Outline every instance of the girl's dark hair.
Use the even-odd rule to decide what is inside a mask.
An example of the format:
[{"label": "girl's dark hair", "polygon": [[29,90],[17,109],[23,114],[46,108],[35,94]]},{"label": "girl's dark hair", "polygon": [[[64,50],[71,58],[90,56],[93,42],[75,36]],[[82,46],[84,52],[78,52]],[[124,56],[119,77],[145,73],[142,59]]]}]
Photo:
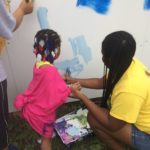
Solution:
[{"label": "girl's dark hair", "polygon": [[131,63],[132,61],[132,59],[135,53],[136,47],[136,43],[132,35],[127,32],[123,31],[116,31],[118,32],[114,32],[106,36],[102,43],[102,52],[104,59],[109,61],[109,72],[107,77],[107,72],[108,69],[105,63],[104,66],[104,73],[106,76],[105,75],[104,82],[104,89],[103,94],[102,107],[108,107],[107,102],[107,101],[111,95],[114,87],[115,87],[116,84],[120,79]]},{"label": "girl's dark hair", "polygon": [[[61,40],[58,34],[54,30],[48,29],[43,29],[39,31],[36,34],[34,40],[35,38],[34,46],[35,52],[34,52],[36,55],[39,54],[42,56],[42,59],[46,59],[44,60],[51,62],[49,63],[53,63],[53,62],[55,58],[52,54],[53,51],[55,54],[56,48],[60,47],[61,43]],[[41,46],[40,42],[42,41],[44,44]]]}]

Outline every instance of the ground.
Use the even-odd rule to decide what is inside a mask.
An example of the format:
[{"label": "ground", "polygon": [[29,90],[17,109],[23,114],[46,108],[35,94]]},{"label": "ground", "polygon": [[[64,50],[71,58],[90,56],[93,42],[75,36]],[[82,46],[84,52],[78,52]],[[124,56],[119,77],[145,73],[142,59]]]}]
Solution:
[{"label": "ground", "polygon": [[[24,120],[21,119],[17,112],[13,112],[15,113],[10,113],[9,122],[9,142],[19,149],[20,150],[39,150],[39,145],[37,141],[39,138],[40,140],[40,136],[33,131]],[[69,146],[64,145],[56,133],[56,136],[53,138],[52,143],[53,150],[106,150],[106,149],[108,150],[102,142],[99,142],[94,134],[92,134],[89,136],[79,141],[77,141],[73,143]],[[68,113],[78,109],[84,105],[80,102],[72,102],[74,103],[69,103],[62,105],[59,109],[57,113],[58,118]]]}]

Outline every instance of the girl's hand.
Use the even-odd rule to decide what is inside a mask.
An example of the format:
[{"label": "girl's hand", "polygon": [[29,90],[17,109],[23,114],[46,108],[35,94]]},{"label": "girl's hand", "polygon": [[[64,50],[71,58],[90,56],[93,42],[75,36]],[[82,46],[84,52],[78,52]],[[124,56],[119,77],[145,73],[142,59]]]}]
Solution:
[{"label": "girl's hand", "polygon": [[75,82],[77,83],[70,84],[70,88],[73,93],[75,92],[79,92],[77,91],[81,90],[81,86],[79,82]]},{"label": "girl's hand", "polygon": [[70,85],[70,88],[72,92],[72,96],[76,98],[79,98],[80,100],[80,97],[82,94],[80,90],[81,90],[81,86],[79,82],[77,82],[75,83]]}]

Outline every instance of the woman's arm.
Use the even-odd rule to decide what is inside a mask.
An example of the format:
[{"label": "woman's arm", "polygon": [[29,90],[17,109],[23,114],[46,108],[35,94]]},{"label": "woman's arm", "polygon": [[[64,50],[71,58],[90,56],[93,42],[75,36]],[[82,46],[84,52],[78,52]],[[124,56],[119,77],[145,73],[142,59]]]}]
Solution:
[{"label": "woman's arm", "polygon": [[13,31],[15,31],[20,25],[23,19],[24,15],[31,13],[33,10],[33,0],[31,0],[27,2],[25,1],[27,0],[22,0],[22,1],[19,6],[13,14],[14,17],[16,21],[16,25]]},{"label": "woman's arm", "polygon": [[67,76],[66,75],[65,79],[67,82],[69,84],[77,82],[79,82],[82,87],[94,89],[103,89],[103,77],[101,78],[92,78],[82,79],[74,78]]},{"label": "woman's arm", "polygon": [[85,105],[86,106],[88,110],[97,121],[106,128],[111,131],[116,131],[123,127],[126,123],[126,122],[119,120],[111,116],[110,116],[109,112],[110,112],[108,109],[102,108],[90,100],[89,101],[88,97],[79,91],[75,89],[72,89],[72,91],[75,97],[79,98]]}]

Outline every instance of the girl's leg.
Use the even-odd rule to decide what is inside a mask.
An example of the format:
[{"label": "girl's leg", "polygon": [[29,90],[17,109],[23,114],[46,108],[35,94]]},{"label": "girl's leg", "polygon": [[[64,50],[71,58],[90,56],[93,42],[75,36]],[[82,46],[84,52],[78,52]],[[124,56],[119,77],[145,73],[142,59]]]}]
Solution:
[{"label": "girl's leg", "polygon": [[48,138],[42,137],[41,146],[41,150],[52,150],[51,144],[51,140]]},{"label": "girl's leg", "polygon": [[88,117],[88,121],[91,127],[91,128],[96,135],[100,141],[104,142],[110,149],[115,150],[125,150],[125,144],[130,145],[131,145],[131,125],[127,124],[124,128],[119,130],[120,131],[114,132],[112,132],[108,130],[100,124],[97,121],[89,112]]}]

